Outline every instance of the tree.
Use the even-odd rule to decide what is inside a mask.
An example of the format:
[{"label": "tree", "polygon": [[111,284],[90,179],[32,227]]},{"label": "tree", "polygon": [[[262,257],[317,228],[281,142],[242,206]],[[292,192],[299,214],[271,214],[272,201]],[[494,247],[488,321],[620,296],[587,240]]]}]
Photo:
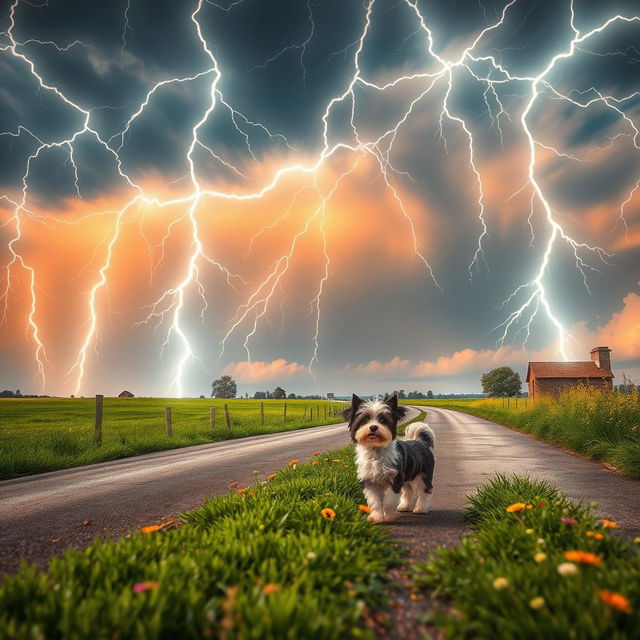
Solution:
[{"label": "tree", "polygon": [[428,390],[427,393],[427,399],[433,399],[434,395],[432,391],[433,390]]},{"label": "tree", "polygon": [[253,399],[260,399],[262,400],[267,398],[266,393],[263,391],[256,391],[254,394]]},{"label": "tree", "polygon": [[489,372],[482,375],[481,382],[484,393],[491,397],[513,396],[521,393],[522,383],[519,374],[509,367],[499,367]]},{"label": "tree", "polygon": [[296,395],[295,393],[291,393],[289,394],[288,394],[287,398],[290,399],[296,399]]},{"label": "tree", "polygon": [[286,398],[286,393],[284,389],[283,389],[279,386],[277,386],[274,390],[272,394],[273,399],[282,399]]},{"label": "tree", "polygon": [[406,399],[406,395],[405,391],[401,389],[398,393],[398,398],[401,399]]},{"label": "tree", "polygon": [[229,398],[236,398],[237,386],[235,381],[229,375],[224,375],[212,383],[212,392],[211,397],[228,399]]}]

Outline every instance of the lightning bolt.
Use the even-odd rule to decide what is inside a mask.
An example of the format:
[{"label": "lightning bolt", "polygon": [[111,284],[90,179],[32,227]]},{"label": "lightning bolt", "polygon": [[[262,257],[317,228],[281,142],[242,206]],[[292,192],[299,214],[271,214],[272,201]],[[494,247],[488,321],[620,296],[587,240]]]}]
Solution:
[{"label": "lightning bolt", "polygon": [[[140,323],[164,330],[161,352],[174,342],[180,350],[170,376],[169,391],[182,396],[184,375],[189,364],[199,358],[183,325],[189,297],[193,294],[200,300],[201,321],[208,306],[203,270],[210,267],[224,275],[226,284],[245,297],[232,316],[220,342],[221,357],[231,336],[246,324],[243,343],[249,363],[252,359],[250,344],[289,272],[301,240],[316,231],[320,240],[320,276],[310,306],[313,319],[309,373],[319,361],[322,301],[330,276],[331,257],[327,228],[328,205],[336,192],[364,159],[371,159],[406,228],[411,249],[436,289],[442,289],[418,237],[414,215],[403,197],[403,180],[428,189],[395,162],[396,143],[403,129],[429,97],[439,96],[438,139],[448,154],[453,146],[448,132],[454,127],[464,140],[463,149],[474,187],[478,230],[476,246],[468,262],[469,279],[489,267],[485,249],[491,230],[486,215],[486,197],[473,120],[453,107],[452,96],[457,88],[473,81],[481,87],[485,110],[501,145],[506,126],[514,128],[527,144],[527,182],[512,197],[527,190],[531,202],[527,220],[533,245],[538,243],[532,222],[539,211],[546,229],[541,258],[531,279],[515,288],[502,304],[508,317],[499,326],[499,345],[523,335],[523,346],[530,337],[534,319],[543,312],[556,333],[559,353],[567,360],[570,336],[550,301],[547,289],[548,268],[561,242],[569,248],[587,289],[589,272],[598,271],[587,255],[606,265],[611,255],[568,234],[539,177],[539,150],[579,163],[588,160],[540,141],[535,133],[532,112],[541,97],[561,101],[586,112],[596,105],[616,115],[626,130],[609,138],[609,148],[623,137],[640,150],[640,132],[624,105],[638,97],[639,91],[617,98],[594,89],[564,91],[553,84],[552,71],[577,52],[624,57],[639,53],[635,47],[599,54],[588,49],[591,39],[616,25],[640,22],[640,17],[617,14],[585,32],[577,29],[573,1],[568,0],[570,35],[561,51],[550,55],[535,75],[523,76],[512,72],[498,56],[505,50],[491,46],[491,39],[506,23],[518,0],[507,1],[494,20],[475,34],[456,56],[440,54],[436,34],[416,0],[401,0],[386,12],[403,6],[414,19],[414,29],[401,43],[423,36],[426,67],[413,73],[400,73],[382,82],[365,74],[361,64],[369,37],[377,0],[366,0],[360,36],[329,57],[342,56],[351,71],[342,87],[321,109],[322,144],[307,161],[289,161],[297,152],[284,134],[236,108],[223,92],[223,70],[202,28],[206,9],[229,13],[244,0],[233,0],[226,5],[210,0],[196,0],[189,16],[192,30],[207,63],[190,74],[163,79],[151,85],[116,133],[106,139],[94,124],[93,113],[110,105],[84,107],[46,79],[29,52],[29,45],[53,47],[59,54],[88,44],[77,40],[64,44],[31,38],[20,40],[15,36],[16,16],[21,0],[12,0],[7,30],[1,33],[0,51],[22,66],[41,92],[48,92],[80,119],[73,134],[49,140],[21,124],[16,131],[0,132],[0,136],[25,137],[33,146],[24,166],[19,197],[0,195],[11,207],[11,215],[2,227],[12,229],[2,295],[3,323],[7,318],[15,268],[21,268],[27,274],[30,308],[25,322],[34,346],[33,355],[41,385],[46,388],[48,359],[38,323],[38,282],[36,270],[20,251],[25,216],[44,225],[75,224],[87,216],[72,221],[53,220],[35,213],[28,203],[32,166],[43,155],[54,150],[65,152],[78,199],[82,196],[82,167],[77,164],[75,149],[80,138],[89,137],[109,154],[129,198],[120,209],[92,212],[89,216],[112,216],[112,231],[93,285],[87,292],[87,322],[77,355],[68,373],[75,393],[82,391],[91,349],[95,349],[100,325],[99,302],[107,289],[114,256],[125,223],[142,206],[154,206],[159,212],[178,205],[182,212],[170,222],[159,245],[164,259],[165,244],[179,223],[187,225],[190,242],[181,276],[152,303]],[[250,238],[248,254],[257,239],[290,217],[298,216],[297,198],[306,189],[316,194],[313,208],[304,212],[286,247],[254,287],[205,250],[199,217],[229,202],[258,202],[281,187],[289,176],[309,181],[295,193],[288,207]],[[140,117],[167,87],[207,81],[208,96],[192,126],[185,153],[188,183],[176,197],[155,195],[127,174],[121,156]],[[386,129],[365,133],[358,114],[361,89],[381,95],[399,90],[410,96],[400,116]],[[216,113],[223,112],[251,160],[244,164],[226,156],[204,135],[207,125]],[[304,60],[316,34],[312,0],[307,1],[307,29],[300,40],[287,45],[250,71],[258,71],[293,51],[298,56],[303,86],[309,73]],[[276,171],[257,186],[254,168],[262,163],[255,136],[264,136],[283,159]],[[206,168],[202,156],[244,182],[237,188],[214,188],[204,181]],[[518,85],[526,104],[520,115],[511,112],[501,98],[501,89],[508,85]],[[620,204],[617,222],[628,232],[625,210],[640,187],[640,178]],[[318,176],[351,156],[353,160],[333,178],[330,187],[322,186]],[[123,54],[131,28],[129,20],[131,1],[126,0],[121,37]],[[339,107],[348,107],[348,122],[337,122]]]}]

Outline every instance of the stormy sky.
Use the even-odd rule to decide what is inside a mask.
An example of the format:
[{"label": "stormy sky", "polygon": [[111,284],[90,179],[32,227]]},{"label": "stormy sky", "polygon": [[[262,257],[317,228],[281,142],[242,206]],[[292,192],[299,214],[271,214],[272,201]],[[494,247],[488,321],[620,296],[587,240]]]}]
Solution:
[{"label": "stormy sky", "polygon": [[241,393],[281,386],[294,393],[371,393],[396,389],[442,392],[478,392],[480,373],[505,363],[524,373],[528,359],[588,359],[592,346],[610,345],[617,379],[624,373],[640,383],[640,66],[640,6],[638,2],[532,1],[294,0],[138,0],[103,2],[53,0],[3,3],[0,18],[0,310],[2,314],[0,387],[36,393],[114,395],[126,388],[138,395],[208,395],[212,379],[225,372],[236,377]]}]

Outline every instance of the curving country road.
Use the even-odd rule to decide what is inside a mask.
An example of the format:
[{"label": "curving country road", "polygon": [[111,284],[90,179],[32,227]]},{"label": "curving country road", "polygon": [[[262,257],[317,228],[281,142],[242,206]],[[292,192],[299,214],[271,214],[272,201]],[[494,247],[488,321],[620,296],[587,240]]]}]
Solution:
[{"label": "curving country road", "polygon": [[[351,441],[345,423],[250,437],[165,451],[0,482],[0,574],[17,570],[22,557],[43,567],[50,556],[66,548],[85,545],[96,536],[108,532],[111,537],[116,537],[140,527],[200,506],[206,497],[227,491],[231,482],[247,485],[255,482],[254,470],[266,475],[284,466],[292,459],[308,459],[314,451],[326,451],[343,447]],[[408,419],[415,417],[419,411],[413,409]]]},{"label": "curving country road", "polygon": [[[270,434],[155,453],[120,460],[0,482],[0,572],[11,572],[18,568],[21,556],[42,566],[49,556],[65,548],[84,545],[97,535],[108,531],[111,536],[120,536],[133,529],[199,506],[208,495],[225,492],[232,481],[248,484],[254,481],[253,470],[265,474],[283,466],[292,458],[306,459],[316,450],[324,451],[342,447],[350,441],[343,423],[276,434]],[[427,552],[436,545],[456,542],[464,531],[462,515],[467,495],[496,472],[526,474],[541,478],[564,489],[573,498],[599,502],[599,515],[617,520],[624,529],[635,535],[640,535],[640,482],[625,478],[594,463],[523,434],[483,419],[454,411],[431,407],[413,408],[410,419],[420,410],[428,410],[428,419],[437,435],[434,493],[431,512],[423,517],[403,513],[393,528],[394,535],[407,542],[419,553]]]},{"label": "curving country road", "polygon": [[640,535],[640,482],[625,477],[599,464],[519,432],[481,418],[456,411],[431,407],[420,407],[428,412],[428,421],[437,434],[433,500],[430,511],[419,523],[412,514],[403,514],[393,528],[395,537],[409,544],[417,554],[424,555],[437,545],[455,543],[465,530],[462,513],[466,505],[466,496],[474,493],[476,485],[486,482],[494,473],[527,475],[544,480],[564,490],[573,499],[599,503],[596,511],[601,517],[616,520],[622,529],[634,536]]}]

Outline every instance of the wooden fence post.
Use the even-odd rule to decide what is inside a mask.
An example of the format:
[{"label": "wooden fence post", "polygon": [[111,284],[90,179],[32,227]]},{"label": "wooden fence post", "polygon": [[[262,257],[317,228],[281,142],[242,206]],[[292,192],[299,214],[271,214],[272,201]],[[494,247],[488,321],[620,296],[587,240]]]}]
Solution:
[{"label": "wooden fence post", "polygon": [[228,405],[226,403],[224,406],[227,429],[230,430],[231,428],[230,418],[229,413]]},{"label": "wooden fence post", "polygon": [[287,404],[285,401],[284,405],[283,416],[283,422],[286,423],[287,419]]},{"label": "wooden fence post", "polygon": [[211,407],[210,410],[210,426],[211,428],[215,428],[215,407]]},{"label": "wooden fence post", "polygon": [[313,405],[311,405],[310,408],[310,419],[308,420],[313,421]]},{"label": "wooden fence post", "polygon": [[264,425],[264,404],[262,401],[260,405],[261,417],[261,425]]},{"label": "wooden fence post", "polygon": [[307,414],[307,406],[305,405],[304,409],[304,413],[303,420],[306,420]]},{"label": "wooden fence post", "polygon": [[103,400],[104,396],[97,394],[95,397],[96,402],[95,415],[94,440],[94,444],[97,446],[101,446],[102,442],[102,428],[103,406]]},{"label": "wooden fence post", "polygon": [[324,405],[324,417],[326,420],[327,416],[327,405]]},{"label": "wooden fence post", "polygon": [[171,407],[166,407],[165,409],[166,425],[166,433],[168,437],[172,437],[172,416]]}]

